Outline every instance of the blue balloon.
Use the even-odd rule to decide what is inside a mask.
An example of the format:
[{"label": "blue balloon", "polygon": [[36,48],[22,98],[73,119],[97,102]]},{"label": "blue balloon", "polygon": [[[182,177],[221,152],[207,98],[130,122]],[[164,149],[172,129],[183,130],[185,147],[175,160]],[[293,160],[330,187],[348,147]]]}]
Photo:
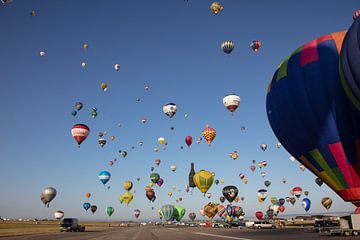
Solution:
[{"label": "blue balloon", "polygon": [[305,211],[308,212],[311,206],[311,202],[310,199],[306,198],[304,198],[302,202],[302,205]]},{"label": "blue balloon", "polygon": [[73,110],[71,113],[72,116],[76,116],[77,115],[77,111]]},{"label": "blue balloon", "polygon": [[83,207],[86,211],[90,208],[91,204],[87,202],[86,201],[83,205]]},{"label": "blue balloon", "polygon": [[98,178],[99,176],[99,180],[105,185],[110,179],[111,175],[108,171],[102,171],[101,173],[100,171]]}]

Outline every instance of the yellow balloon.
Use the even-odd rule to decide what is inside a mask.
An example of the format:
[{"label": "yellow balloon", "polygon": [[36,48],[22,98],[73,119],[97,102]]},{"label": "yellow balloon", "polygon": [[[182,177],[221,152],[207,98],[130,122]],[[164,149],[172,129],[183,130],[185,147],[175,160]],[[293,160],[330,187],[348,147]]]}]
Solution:
[{"label": "yellow balloon", "polygon": [[133,185],[134,184],[130,181],[125,181],[123,184],[123,186],[126,191],[130,191],[132,189]]},{"label": "yellow balloon", "polygon": [[173,193],[172,192],[168,192],[168,196],[171,197]]},{"label": "yellow balloon", "polygon": [[224,184],[224,179],[221,179],[220,182],[222,184]]},{"label": "yellow balloon", "polygon": [[160,138],[159,136],[158,141],[160,145],[164,145],[165,143],[165,138],[161,137]]},{"label": "yellow balloon", "polygon": [[101,83],[101,87],[103,91],[107,91],[107,83],[103,82]]},{"label": "yellow balloon", "polygon": [[193,179],[195,184],[200,191],[205,194],[212,185],[214,181],[214,177],[213,173],[210,172],[205,170],[201,170],[194,175]]},{"label": "yellow balloon", "polygon": [[128,192],[126,192],[121,196],[119,200],[120,200],[121,203],[124,202],[128,205],[133,199],[133,197],[132,193],[131,193],[127,191]]}]

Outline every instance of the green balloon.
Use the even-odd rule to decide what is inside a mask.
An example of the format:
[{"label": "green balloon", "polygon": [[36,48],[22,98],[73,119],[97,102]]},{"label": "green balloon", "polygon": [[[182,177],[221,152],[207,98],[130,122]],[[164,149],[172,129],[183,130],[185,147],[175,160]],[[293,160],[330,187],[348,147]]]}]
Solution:
[{"label": "green balloon", "polygon": [[181,220],[185,214],[185,208],[181,206],[175,206],[174,213],[174,217],[177,221],[181,221]]},{"label": "green balloon", "polygon": [[114,210],[114,208],[112,207],[107,207],[106,210],[106,212],[109,217],[113,214]]},{"label": "green balloon", "polygon": [[161,209],[161,213],[163,218],[167,221],[169,221],[173,219],[174,217],[175,207],[172,205],[167,204],[167,205],[162,206]]},{"label": "green balloon", "polygon": [[160,175],[157,173],[152,173],[150,176],[150,178],[153,183],[157,183],[160,178]]}]

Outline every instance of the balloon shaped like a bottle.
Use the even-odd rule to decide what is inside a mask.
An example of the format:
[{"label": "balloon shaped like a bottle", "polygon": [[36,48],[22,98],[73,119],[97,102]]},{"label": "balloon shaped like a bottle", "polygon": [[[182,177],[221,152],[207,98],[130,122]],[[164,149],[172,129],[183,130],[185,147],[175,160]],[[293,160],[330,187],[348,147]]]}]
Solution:
[{"label": "balloon shaped like a bottle", "polygon": [[[345,201],[351,202],[360,209],[360,171],[358,167],[360,159],[359,151],[360,147],[360,112],[347,94],[347,89],[343,87],[339,72],[339,56],[346,32],[338,32],[326,35],[307,43],[299,48],[280,64],[269,84],[266,101],[266,107],[268,119],[275,134],[287,151],[329,186]],[[347,35],[345,45],[354,43],[349,40],[352,31],[352,27]],[[356,60],[347,59],[359,63],[359,53]],[[354,24],[359,24],[357,19]]]}]

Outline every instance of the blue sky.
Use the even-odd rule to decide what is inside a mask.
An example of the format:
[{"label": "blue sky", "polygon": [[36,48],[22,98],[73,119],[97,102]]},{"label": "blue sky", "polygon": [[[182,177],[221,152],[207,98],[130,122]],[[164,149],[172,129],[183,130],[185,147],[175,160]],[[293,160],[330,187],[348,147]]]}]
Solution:
[{"label": "blue sky", "polygon": [[[133,210],[139,208],[143,219],[157,219],[156,209],[167,203],[176,204],[176,197],[184,198],[180,204],[186,208],[187,213],[194,211],[199,216],[199,209],[209,201],[218,201],[223,186],[236,184],[245,200],[238,203],[251,218],[257,210],[265,211],[272,196],[281,197],[290,196],[289,190],[298,185],[309,191],[312,202],[310,213],[325,212],[320,202],[322,197],[329,196],[334,200],[331,211],[352,211],[356,207],[343,201],[324,184],[320,189],[314,182],[315,176],[307,170],[300,172],[298,162],[291,162],[285,149],[274,148],[277,141],[266,118],[265,103],[267,86],[278,64],[300,45],[325,34],[347,29],[352,22],[352,14],[360,5],[354,1],[325,0],[317,1],[247,1],[225,0],[221,2],[225,9],[216,16],[208,9],[212,1],[178,0],[134,1],[130,0],[86,1],[50,1],[16,0],[9,5],[0,7],[1,35],[0,53],[1,77],[0,99],[1,115],[0,133],[2,132],[0,158],[0,215],[4,217],[52,217],[55,210],[63,210],[67,217],[74,216],[84,219],[107,219],[105,208],[112,205],[115,209],[112,219],[134,219]],[[192,196],[185,192],[191,162],[195,162],[195,170],[205,169],[215,172],[217,179],[224,179],[225,184],[211,187],[212,199],[207,199],[196,189]],[[145,197],[145,187],[150,181],[149,176],[152,165],[164,180],[164,186],[154,188],[157,198],[153,204]],[[69,133],[74,123],[86,123],[92,132],[79,149]],[[237,93],[241,99],[241,104],[233,117],[223,105],[222,98],[229,93]],[[204,141],[198,146],[195,141],[206,124],[217,130],[217,136],[210,148]],[[119,203],[118,199],[125,191],[121,185],[126,180],[134,181],[134,200],[127,206]],[[43,206],[39,197],[41,190],[48,186],[56,187],[58,194],[48,209]],[[271,180],[268,200],[262,204],[257,203],[257,190],[264,187],[263,180]],[[162,106],[168,102],[177,103],[178,111],[170,121],[162,112]],[[98,206],[98,212],[93,216],[82,208],[86,192],[92,192],[89,202]],[[257,162],[267,160],[266,175],[263,179],[258,168],[253,174],[249,168],[253,159]],[[103,187],[97,176],[101,170],[111,171],[110,190]],[[235,44],[234,51],[228,56],[221,51],[220,45],[223,40],[232,40]],[[294,207],[286,203],[286,214],[305,213],[299,200]],[[97,132],[108,131],[108,143],[104,148],[99,147]],[[262,40],[262,47],[257,55],[249,47],[250,42],[256,39]],[[84,107],[75,118],[70,114],[76,101],[84,102]],[[156,143],[159,136],[164,136],[169,144],[165,151]],[[190,148],[185,146],[184,137],[192,134],[194,142]],[[240,157],[234,161],[227,154],[235,150],[239,151]],[[244,173],[250,182],[246,186],[238,177],[239,173]],[[98,108],[98,115],[94,120],[90,114],[92,107]],[[100,82],[108,82],[108,92],[102,92]],[[263,143],[268,144],[268,150],[263,153],[258,146]],[[123,160],[118,150],[127,150],[128,156]],[[116,62],[122,65],[118,73],[112,68]],[[111,167],[106,163],[114,158],[119,160]],[[172,164],[178,166],[175,174],[169,170]],[[158,168],[153,164],[158,157],[162,162]],[[86,51],[81,47],[86,42],[90,47]],[[81,62],[87,62],[87,68],[81,68]],[[147,118],[147,124],[141,124],[141,118]],[[166,195],[170,190],[175,194],[170,198]],[[44,58],[39,56],[40,51],[46,51]],[[115,141],[109,141],[111,135],[117,136]],[[30,16],[31,9],[36,11],[36,16]],[[288,179],[286,184],[281,183],[282,178]],[[154,152],[153,147],[159,147],[159,152]],[[145,144],[138,146],[139,140]]]}]

